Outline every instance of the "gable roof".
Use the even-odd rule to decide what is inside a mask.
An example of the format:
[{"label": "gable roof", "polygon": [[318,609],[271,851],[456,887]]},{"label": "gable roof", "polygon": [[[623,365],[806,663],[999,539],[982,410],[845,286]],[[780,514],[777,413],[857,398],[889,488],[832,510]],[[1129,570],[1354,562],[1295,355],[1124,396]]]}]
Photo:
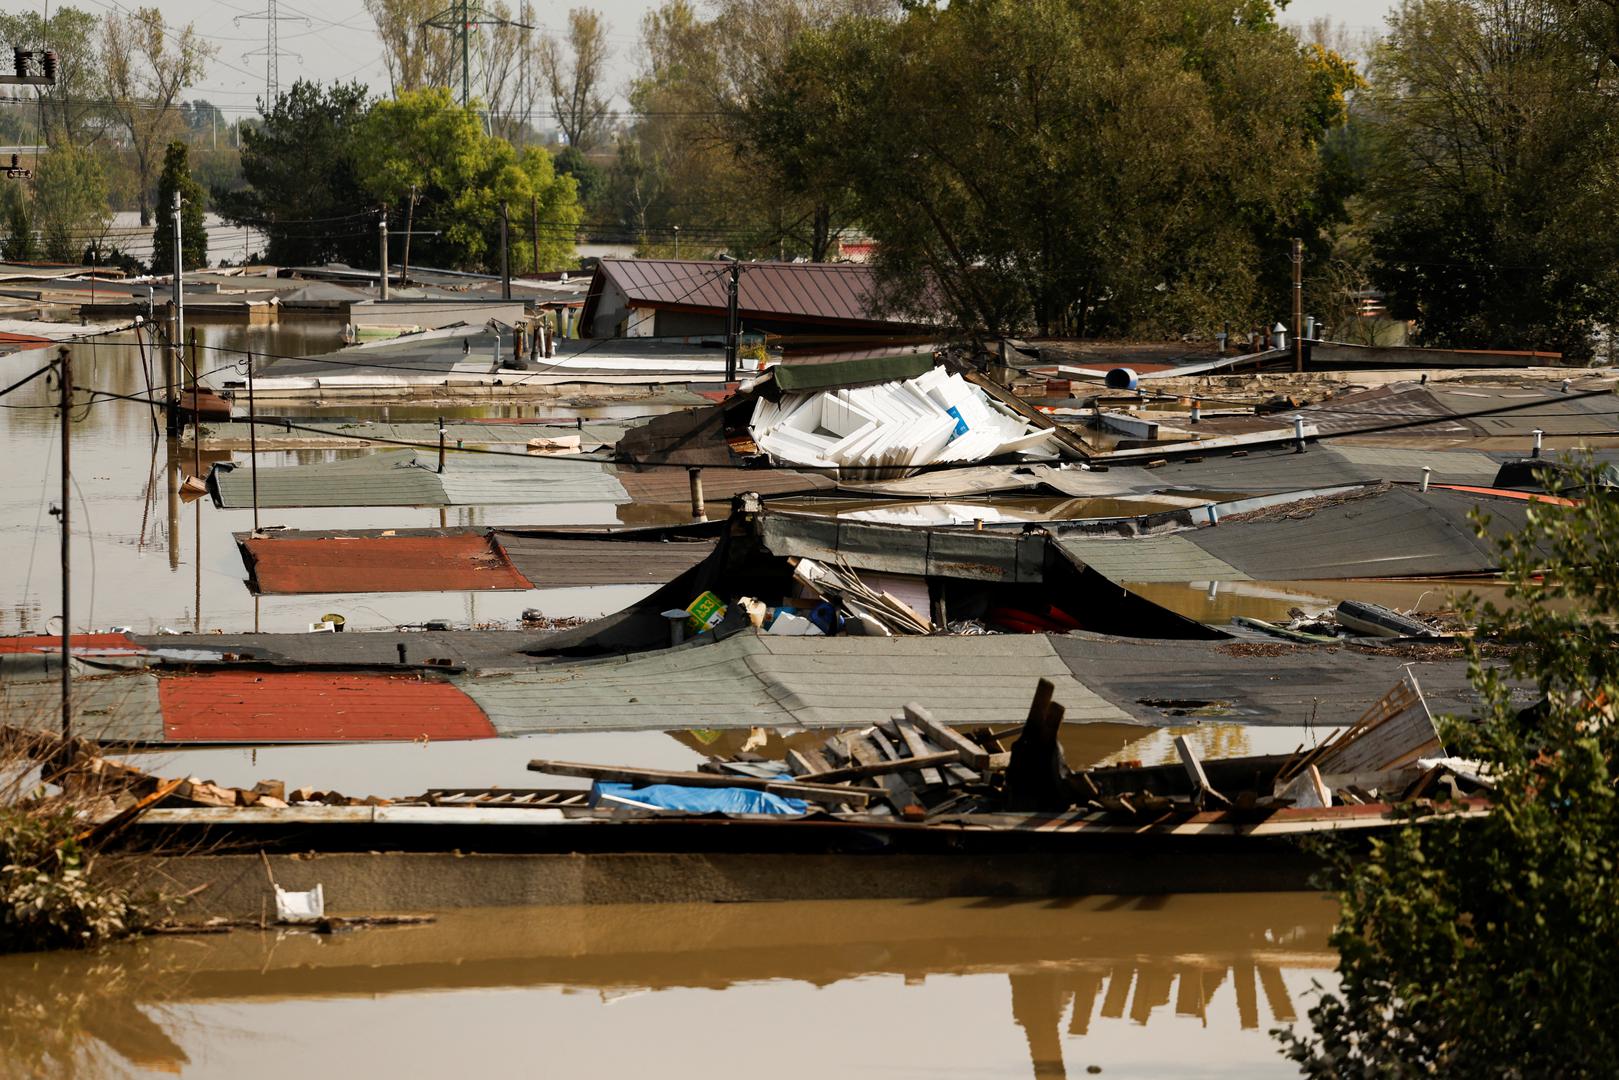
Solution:
[{"label": "gable roof", "polygon": [[[760,262],[743,264],[739,285],[739,316],[753,320],[773,319],[876,329],[920,325],[881,312],[878,302],[875,273],[870,266],[845,263],[798,263]],[[594,319],[599,298],[609,282],[623,292],[630,306],[663,310],[724,314],[727,308],[727,263],[722,261],[645,259],[600,259],[582,314],[587,325]]]}]

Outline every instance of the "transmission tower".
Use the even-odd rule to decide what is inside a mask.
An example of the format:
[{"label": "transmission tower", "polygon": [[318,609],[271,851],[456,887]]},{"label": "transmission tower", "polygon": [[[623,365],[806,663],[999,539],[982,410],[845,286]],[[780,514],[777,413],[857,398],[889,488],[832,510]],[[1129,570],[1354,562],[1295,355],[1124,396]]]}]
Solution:
[{"label": "transmission tower", "polygon": [[278,59],[284,54],[300,61],[302,57],[295,53],[280,51],[278,41],[278,25],[280,21],[302,22],[306,25],[312,25],[309,19],[301,16],[282,16],[277,13],[277,0],[266,0],[266,11],[236,17],[233,21],[238,27],[243,20],[261,20],[266,22],[266,44],[264,48],[243,53],[243,59],[264,55],[266,64],[266,87],[265,110],[272,109],[279,95]]},{"label": "transmission tower", "polygon": [[461,86],[461,102],[464,108],[470,101],[470,36],[476,26],[512,26],[527,30],[536,28],[523,21],[517,21],[491,16],[483,11],[480,4],[475,4],[468,0],[454,0],[450,7],[436,14],[422,23],[423,27],[448,30],[459,38]]}]

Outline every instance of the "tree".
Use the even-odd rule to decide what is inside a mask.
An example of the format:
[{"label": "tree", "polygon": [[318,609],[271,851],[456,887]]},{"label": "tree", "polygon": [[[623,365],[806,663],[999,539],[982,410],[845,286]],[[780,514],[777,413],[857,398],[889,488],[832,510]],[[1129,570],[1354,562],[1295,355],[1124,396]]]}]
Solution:
[{"label": "tree", "polygon": [[[414,227],[427,234],[413,243],[412,262],[481,270],[497,270],[500,206],[506,205],[517,224],[533,202],[540,225],[539,266],[550,268],[573,266],[574,237],[580,217],[575,184],[571,177],[556,175],[549,152],[531,147],[519,153],[507,142],[484,133],[475,104],[464,108],[454,104],[447,88],[431,88],[375,104],[358,130],[354,141],[355,165],[361,186],[374,199],[397,210],[415,196]],[[513,266],[533,265],[536,260],[528,230],[513,227],[508,240]]]},{"label": "tree", "polygon": [[217,50],[198,36],[190,23],[176,34],[167,28],[159,9],[142,7],[129,14],[109,13],[103,21],[102,62],[111,109],[129,140],[135,158],[138,183],[138,201],[143,225],[149,222],[152,175],[159,149],[173,137],[179,125],[178,107],[180,94],[203,77],[207,61]]},{"label": "tree", "polygon": [[170,142],[166,150],[157,193],[156,222],[153,235],[153,273],[171,273],[174,262],[173,230],[175,196],[179,195],[181,202],[181,220],[183,269],[190,270],[206,266],[208,241],[205,223],[205,194],[201,186],[191,175],[187,145],[180,141]]},{"label": "tree", "polygon": [[78,262],[87,246],[99,245],[111,220],[106,175],[99,161],[88,152],[65,142],[40,158],[35,168],[34,186],[34,209],[46,259],[59,262]]},{"label": "tree", "polygon": [[1377,54],[1368,116],[1377,142],[1367,193],[1372,206],[1373,277],[1388,294],[1391,315],[1418,320],[1425,345],[1551,349],[1577,361],[1589,358],[1597,326],[1619,321],[1619,179],[1610,167],[1619,150],[1619,73],[1608,50],[1550,0],[1408,0],[1392,14],[1390,35]]},{"label": "tree", "polygon": [[608,51],[606,39],[607,25],[597,12],[582,8],[576,8],[569,11],[566,49],[551,35],[542,38],[538,53],[540,70],[550,97],[555,117],[567,143],[583,152],[589,151],[600,142],[608,121],[608,101],[601,91]]},{"label": "tree", "polygon": [[[1476,724],[1453,723],[1446,742],[1457,753],[1489,762],[1494,788],[1488,817],[1408,825],[1357,860],[1340,853],[1333,866],[1342,911],[1335,937],[1341,982],[1309,1011],[1314,1034],[1280,1031],[1289,1055],[1314,1077],[1611,1075],[1619,1058],[1619,1035],[1608,1021],[1619,1001],[1611,960],[1619,951],[1619,731],[1619,649],[1613,630],[1619,609],[1619,501],[1600,485],[1616,481],[1611,468],[1575,474],[1574,505],[1533,504],[1525,531],[1501,545],[1511,610],[1481,607],[1475,642],[1516,642],[1504,665],[1486,665],[1479,645],[1470,646],[1472,678],[1483,708]],[[1516,680],[1536,686],[1541,703],[1525,710],[1510,684]]]},{"label": "tree", "polygon": [[35,235],[35,226],[28,201],[22,189],[18,185],[9,183],[0,187],[0,207],[3,211],[5,238],[0,244],[0,257],[10,262],[32,262],[40,257]]},{"label": "tree", "polygon": [[1311,52],[1276,24],[1269,3],[1232,6],[1212,0],[1144,0],[1101,6],[1073,0],[981,0],[942,7],[914,4],[898,22],[856,17],[798,36],[777,89],[763,97],[753,138],[756,157],[784,162],[805,192],[849,192],[853,214],[878,243],[878,267],[890,306],[917,314],[928,311],[969,333],[1060,332],[1166,336],[1215,329],[1223,320],[1271,320],[1287,284],[1286,237],[1315,227],[1319,145],[1343,93],[1330,66],[1323,75]]},{"label": "tree", "polygon": [[34,88],[43,105],[43,129],[40,139],[54,145],[62,141],[81,146],[101,141],[106,131],[104,106],[99,102],[107,95],[98,46],[100,28],[97,16],[70,6],[57,7],[46,22],[37,12],[0,13],[0,40],[16,48],[56,51],[58,58],[57,80],[53,86]]},{"label": "tree", "polygon": [[447,86],[459,60],[453,35],[441,29],[425,26],[426,22],[443,12],[450,0],[365,0],[365,7],[375,23],[392,92],[395,96],[433,86]]},{"label": "tree", "polygon": [[367,88],[359,82],[327,87],[301,79],[272,102],[261,122],[242,131],[242,171],[247,186],[241,191],[212,193],[219,212],[230,222],[263,230],[268,238],[267,259],[283,265],[307,265],[338,261],[369,264],[375,253],[375,200],[361,184],[354,161],[354,144],[371,104]]}]

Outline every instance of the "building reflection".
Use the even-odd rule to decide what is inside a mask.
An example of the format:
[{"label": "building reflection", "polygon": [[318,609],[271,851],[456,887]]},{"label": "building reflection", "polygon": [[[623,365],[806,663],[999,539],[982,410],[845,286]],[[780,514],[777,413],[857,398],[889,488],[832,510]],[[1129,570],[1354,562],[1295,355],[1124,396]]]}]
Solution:
[{"label": "building reflection", "polygon": [[735,904],[680,904],[488,910],[445,914],[437,925],[347,934],[339,946],[314,934],[246,931],[198,938],[157,938],[96,954],[52,954],[0,959],[0,1076],[99,1074],[120,1069],[78,1068],[86,1059],[109,1058],[125,1067],[177,1072],[203,1052],[214,1033],[191,1020],[191,1005],[226,1004],[238,1016],[288,1003],[534,989],[592,994],[604,1003],[651,991],[734,990],[789,980],[822,989],[875,976],[899,976],[891,991],[898,1009],[931,978],[1005,976],[1011,1015],[1027,1044],[1029,1075],[1041,1080],[1068,1076],[1066,1064],[1109,1025],[1163,1027],[1192,1018],[1203,1028],[1259,1029],[1299,1018],[1284,973],[1326,974],[1336,963],[1328,945],[1336,908],[1315,893],[1254,895]]}]

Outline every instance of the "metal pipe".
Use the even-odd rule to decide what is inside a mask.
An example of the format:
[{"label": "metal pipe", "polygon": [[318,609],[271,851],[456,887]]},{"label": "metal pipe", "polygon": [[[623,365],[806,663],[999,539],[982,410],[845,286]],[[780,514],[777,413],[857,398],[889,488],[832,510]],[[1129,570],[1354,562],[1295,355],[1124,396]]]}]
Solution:
[{"label": "metal pipe", "polygon": [[1200,400],[1194,397],[1191,402],[1190,423],[1195,424],[1200,423]]},{"label": "metal pipe", "polygon": [[1425,493],[1429,491],[1432,469],[1426,466],[1422,468],[1422,476],[1420,490]]},{"label": "metal pipe", "polygon": [[694,521],[706,521],[706,507],[701,476],[702,471],[700,467],[688,467],[688,473],[690,489],[691,513]]},{"label": "metal pipe", "polygon": [[438,419],[438,434],[439,440],[437,464],[437,472],[441,475],[444,471],[447,433],[443,417],[441,415]]},{"label": "metal pipe", "polygon": [[71,613],[71,542],[70,519],[71,465],[71,418],[72,396],[71,350],[64,346],[59,349],[61,447],[61,502],[60,506],[62,621],[61,658],[61,733],[64,740],[72,739]]},{"label": "metal pipe", "polygon": [[1541,428],[1532,430],[1533,440],[1533,447],[1531,457],[1538,458],[1541,456],[1544,432]]},{"label": "metal pipe", "polygon": [[1306,446],[1305,442],[1304,427],[1305,420],[1302,415],[1296,415],[1292,417],[1294,428],[1294,433],[1296,448],[1296,452],[1301,453],[1305,452]]},{"label": "metal pipe", "polygon": [[509,229],[509,216],[507,204],[503,202],[501,206],[500,219],[500,252],[502,283],[502,299],[510,301],[512,297],[511,288],[511,272],[508,237]]},{"label": "metal pipe", "polygon": [[385,211],[383,216],[379,221],[378,226],[379,248],[379,299],[383,301],[389,301],[388,243],[388,232]]}]

